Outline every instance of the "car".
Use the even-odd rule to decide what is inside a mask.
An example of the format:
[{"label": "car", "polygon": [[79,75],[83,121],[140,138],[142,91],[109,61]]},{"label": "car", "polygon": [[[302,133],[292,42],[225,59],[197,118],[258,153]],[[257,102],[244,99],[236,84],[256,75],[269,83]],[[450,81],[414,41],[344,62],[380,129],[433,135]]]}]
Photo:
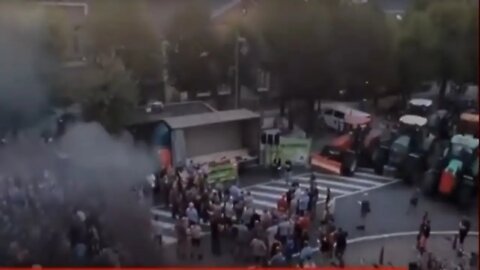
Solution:
[{"label": "car", "polygon": [[320,116],[324,123],[327,127],[336,131],[340,133],[344,133],[346,131],[352,126],[357,125],[357,122],[369,122],[371,119],[371,115],[365,112],[360,111],[340,104],[329,104],[327,105],[323,105],[321,109]]}]

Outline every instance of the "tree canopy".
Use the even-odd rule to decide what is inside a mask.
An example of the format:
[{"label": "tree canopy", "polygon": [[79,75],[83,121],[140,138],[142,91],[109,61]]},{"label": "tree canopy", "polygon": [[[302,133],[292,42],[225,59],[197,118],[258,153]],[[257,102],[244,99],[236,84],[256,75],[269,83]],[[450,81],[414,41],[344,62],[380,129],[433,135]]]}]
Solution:
[{"label": "tree canopy", "polygon": [[166,36],[168,43],[168,53],[169,71],[174,86],[179,90],[188,92],[191,99],[199,92],[214,91],[218,82],[219,74],[215,57],[214,57],[217,50],[215,39],[210,18],[210,11],[203,1],[196,0],[177,11],[172,20],[167,30]]},{"label": "tree canopy", "polygon": [[92,46],[91,48],[94,54],[102,54],[115,53],[123,62],[126,68],[132,72],[132,76],[137,80],[146,80],[157,78],[161,73],[161,62],[160,58],[161,54],[159,43],[145,15],[147,6],[145,0],[131,1],[122,1],[121,4],[114,0],[92,1],[91,14],[86,25],[88,37]]}]

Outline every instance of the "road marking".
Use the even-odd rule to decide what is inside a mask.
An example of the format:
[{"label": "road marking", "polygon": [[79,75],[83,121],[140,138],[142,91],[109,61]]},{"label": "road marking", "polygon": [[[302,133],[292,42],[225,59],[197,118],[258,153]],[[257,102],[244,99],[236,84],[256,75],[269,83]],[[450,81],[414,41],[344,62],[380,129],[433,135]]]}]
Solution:
[{"label": "road marking", "polygon": [[[345,195],[351,193],[351,191],[346,191],[333,188],[330,188],[330,190],[331,192],[340,194]],[[308,189],[310,186],[309,184],[299,183],[299,185],[300,187]],[[318,189],[323,191],[327,191],[328,188],[321,186],[317,186]],[[319,195],[320,198],[322,196],[326,198],[326,195],[320,194]]]},{"label": "road marking", "polygon": [[[331,180],[330,181],[319,179],[315,179],[315,182],[329,185],[333,185],[336,186],[349,188],[354,189],[363,189],[366,187],[356,185],[343,183],[339,182],[335,182]],[[295,179],[305,182],[310,182],[310,178],[306,177],[298,177]]]},{"label": "road marking", "polygon": [[269,198],[276,199],[276,200],[280,199],[282,195],[277,193],[270,193],[255,191],[250,191],[250,192],[252,195],[264,197]]},{"label": "road marking", "polygon": [[[361,237],[355,238],[348,240],[347,241],[348,244],[352,244],[361,242],[372,241],[382,239],[410,236],[416,236],[418,235],[418,231],[409,231],[407,232],[400,232],[388,234],[372,235]],[[432,235],[457,235],[459,231],[434,231],[429,233]],[[469,232],[469,236],[473,236],[478,237],[479,235],[479,231]],[[311,248],[315,251],[319,251],[319,246],[318,246]],[[299,256],[299,253],[297,253],[292,255],[295,257]]]},{"label": "road marking", "polygon": [[151,221],[152,225],[162,227],[162,228],[167,230],[172,229],[174,228],[174,224],[161,221],[157,220],[153,220]]},{"label": "road marking", "polygon": [[173,244],[177,242],[177,239],[173,237],[165,235],[162,235],[162,245],[168,245]]},{"label": "road marking", "polygon": [[[367,184],[373,186],[377,186],[382,184],[382,183],[366,180],[354,177],[341,176],[325,174],[323,173],[317,173],[316,171],[315,175],[317,175],[320,177],[324,178],[328,178],[336,180],[343,180],[347,181],[360,183]],[[373,175],[368,174],[367,177],[372,178],[374,178]]]},{"label": "road marking", "polygon": [[402,180],[397,179],[389,183],[386,183],[379,186],[374,187],[361,190],[356,191],[346,194],[334,197],[333,200],[340,199],[349,196],[356,195],[362,193],[367,193],[374,190],[378,189],[395,184],[401,181]]},{"label": "road marking", "polygon": [[359,172],[357,172],[354,174],[363,177],[373,178],[384,181],[392,181],[392,180],[396,178],[394,178],[386,176],[379,175],[375,174]]},{"label": "road marking", "polygon": [[157,215],[165,217],[170,218],[172,217],[171,213],[168,212],[164,210],[156,208],[153,208],[152,207],[151,212],[153,215]]},{"label": "road marking", "polygon": [[286,193],[288,190],[288,188],[284,187],[280,187],[268,185],[255,185],[257,186],[253,186],[250,190],[249,188],[248,191],[251,191],[251,189],[256,189],[269,190],[277,192]]},{"label": "road marking", "polygon": [[254,199],[253,202],[253,204],[257,205],[261,205],[270,209],[272,208],[276,208],[277,206],[277,204],[275,203],[262,200]]}]

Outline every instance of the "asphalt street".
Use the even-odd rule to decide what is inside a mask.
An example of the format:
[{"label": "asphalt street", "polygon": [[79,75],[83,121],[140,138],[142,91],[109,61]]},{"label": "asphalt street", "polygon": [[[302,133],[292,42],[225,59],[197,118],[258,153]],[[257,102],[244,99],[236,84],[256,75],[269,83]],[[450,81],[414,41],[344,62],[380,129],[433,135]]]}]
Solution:
[{"label": "asphalt street", "polygon": [[[354,177],[346,177],[316,172],[316,184],[319,189],[319,203],[326,199],[327,188],[331,189],[332,198],[338,198],[361,192],[361,193],[389,184],[396,179],[359,172]],[[248,175],[244,175],[240,181],[243,188],[251,193],[253,199],[253,203],[252,207],[258,211],[276,209],[278,200],[287,192],[289,187],[283,179],[271,179],[271,175],[263,173],[264,179],[256,179],[258,182],[251,182],[247,185],[242,179],[249,179]],[[176,243],[176,238],[173,230],[175,222],[168,210],[161,207],[155,207],[151,209],[152,217],[152,225],[163,228],[163,242],[167,245]],[[296,181],[302,189],[308,189],[310,185],[310,173],[298,173],[292,177],[292,181]]]},{"label": "asphalt street", "polygon": [[[431,227],[433,231],[457,230],[459,221],[463,215],[468,216],[472,222],[472,231],[478,231],[478,207],[477,205],[471,209],[462,211],[451,202],[438,199],[433,199],[421,197],[417,209],[407,214],[409,200],[412,194],[412,188],[401,182],[399,182],[367,193],[368,195],[361,194],[345,197],[335,201],[335,210],[336,224],[342,227],[349,232],[350,238],[354,238],[369,235],[382,234],[409,231],[416,231],[420,224],[424,212],[428,211],[431,221]],[[356,230],[356,226],[360,224],[360,206],[357,202],[364,199],[369,200],[371,205],[371,212],[366,219],[366,231],[361,231]]]},{"label": "asphalt street", "polygon": [[[336,198],[335,207],[335,214],[336,224],[348,231],[350,240],[370,236],[403,232],[416,232],[425,210],[428,211],[432,222],[432,231],[457,231],[458,223],[463,214],[469,216],[472,222],[472,231],[478,231],[478,219],[476,215],[478,208],[474,207],[469,212],[461,211],[451,203],[439,200],[421,198],[417,209],[407,214],[408,201],[413,189],[400,182],[390,182],[365,190],[359,190]],[[366,264],[378,257],[381,246],[388,245],[386,253],[394,254],[397,249],[403,251],[402,256],[398,263],[407,263],[403,260],[410,260],[413,253],[413,240],[408,237],[402,237],[409,240],[396,240],[366,241],[365,247],[358,242],[350,245],[346,255],[346,259],[356,264],[361,259],[366,259]],[[192,260],[180,260],[176,259],[173,246],[165,246],[164,250],[170,259],[169,264],[174,265],[236,266],[249,265],[249,262],[232,257],[230,253],[230,245],[226,239],[222,244],[223,255],[219,257],[213,257],[210,253],[210,239],[207,234],[202,241],[202,246],[206,256],[202,261]],[[367,218],[365,231],[357,231],[355,226],[359,225],[360,215],[358,200],[367,199],[371,202],[372,211]],[[434,240],[429,246],[437,246],[433,243],[442,243],[446,246],[451,246],[445,237],[440,237],[438,241]],[[393,264],[398,261],[389,259]]]}]

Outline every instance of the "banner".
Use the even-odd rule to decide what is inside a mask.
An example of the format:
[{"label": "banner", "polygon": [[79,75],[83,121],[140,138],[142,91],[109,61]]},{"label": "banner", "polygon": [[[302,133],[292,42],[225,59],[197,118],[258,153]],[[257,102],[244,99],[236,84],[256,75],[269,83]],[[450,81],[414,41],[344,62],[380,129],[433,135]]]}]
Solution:
[{"label": "banner", "polygon": [[311,145],[311,139],[299,138],[284,137],[280,137],[278,149],[278,157],[280,157],[282,161],[290,160],[294,164],[307,164],[309,158]]},{"label": "banner", "polygon": [[225,163],[213,163],[209,164],[207,169],[208,171],[208,177],[207,181],[211,183],[215,183],[235,180],[237,177],[237,167],[231,162],[227,162]]}]

